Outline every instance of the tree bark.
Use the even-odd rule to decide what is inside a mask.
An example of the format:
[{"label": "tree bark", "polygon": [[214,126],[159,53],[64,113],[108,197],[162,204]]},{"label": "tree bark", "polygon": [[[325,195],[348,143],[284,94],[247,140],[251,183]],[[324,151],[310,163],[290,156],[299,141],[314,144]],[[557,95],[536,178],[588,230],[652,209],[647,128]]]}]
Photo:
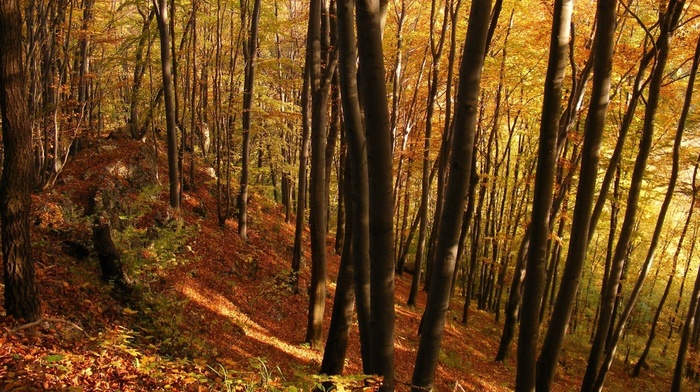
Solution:
[{"label": "tree bark", "polygon": [[593,62],[594,71],[592,92],[585,126],[581,168],[573,217],[569,248],[562,278],[561,286],[537,364],[537,389],[544,391],[550,390],[558,360],[575,301],[588,247],[588,233],[592,207],[605,119],[610,98],[610,78],[612,67],[612,56],[615,34],[616,0],[599,0],[597,4],[597,22]]},{"label": "tree bark", "polygon": [[557,157],[557,148],[558,128],[564,74],[567,58],[566,53],[569,42],[570,24],[573,0],[556,0],[554,6],[554,16],[551,36],[549,60],[546,79],[540,132],[539,151],[535,183],[531,227],[531,235],[522,302],[522,314],[518,344],[516,384],[516,392],[535,391],[536,379],[536,357],[539,338],[539,310],[543,292],[547,240],[549,236],[549,217],[552,204],[555,168]]},{"label": "tree bark", "polygon": [[461,225],[469,186],[475,137],[477,126],[478,104],[481,79],[491,6],[491,0],[479,0],[472,3],[462,62],[460,69],[460,81],[456,103],[452,147],[453,154],[450,163],[451,168],[445,198],[443,213],[439,229],[434,270],[430,284],[430,293],[424,316],[424,322],[412,382],[411,391],[432,390],[447,312],[453,272],[455,265]]},{"label": "tree bark", "polygon": [[351,174],[351,194],[347,204],[352,210],[352,248],[354,275],[355,303],[358,322],[363,370],[364,374],[371,374],[370,359],[370,272],[369,249],[369,186],[367,166],[367,148],[358,94],[356,60],[357,56],[355,32],[353,22],[354,0],[339,0],[337,4],[340,84],[345,130],[348,146],[348,160],[347,164]]},{"label": "tree bark", "polygon": [[258,30],[260,11],[260,0],[255,0],[249,24],[249,39],[243,51],[245,64],[245,75],[243,97],[242,130],[242,162],[240,188],[238,203],[239,212],[238,217],[238,235],[246,242],[248,238],[247,233],[247,215],[250,149],[251,114],[253,93],[255,76],[255,64],[257,56]]},{"label": "tree bark", "polygon": [[394,300],[393,209],[391,133],[389,126],[389,114],[386,90],[382,42],[382,25],[383,15],[379,2],[375,0],[358,0],[356,7],[356,15],[360,72],[362,77],[361,90],[364,109],[367,140],[367,152],[369,191],[369,219],[371,272],[370,276],[371,310],[370,314],[371,346],[371,368],[374,373],[383,377],[383,384],[379,391],[394,391],[394,321],[395,317]]},{"label": "tree bark", "polygon": [[0,214],[4,280],[4,307],[7,315],[30,322],[41,318],[41,307],[32,256],[29,222],[31,205],[30,190],[32,178],[31,132],[27,108],[26,75],[23,61],[24,55],[22,35],[22,16],[19,2],[15,0],[0,1],[0,73],[0,109],[2,113],[2,140],[4,149],[3,168],[0,184]]},{"label": "tree bark", "polygon": [[[675,187],[679,172],[680,150],[683,133],[686,127],[686,121],[691,106],[695,79],[700,59],[700,39],[696,47],[690,73],[684,102],[675,137],[672,155],[672,168],[670,180],[664,200],[662,204],[645,263],[651,264],[656,246],[662,230],[666,214],[675,190]],[[697,165],[693,177],[693,196],[690,208],[675,251],[673,257],[672,267],[666,287],[661,299],[653,320],[650,333],[642,355],[635,365],[632,374],[634,378],[638,376],[645,361],[654,338],[656,328],[661,311],[670,291],[683,243],[688,231],[696,201],[695,186],[697,178]],[[648,271],[649,266],[645,265],[644,271]],[[640,281],[644,277],[640,275]]]},{"label": "tree bark", "polygon": [[[589,358],[581,389],[582,391],[599,390],[604,382],[609,364],[608,360],[603,363],[604,350],[607,346],[607,354],[611,359],[614,354],[616,343],[619,333],[614,333],[612,340],[608,341],[608,337],[613,326],[613,310],[618,297],[619,286],[625,260],[628,253],[635,224],[639,197],[641,193],[642,182],[653,139],[655,117],[660,97],[660,91],[669,50],[669,42],[671,33],[679,18],[685,1],[670,1],[666,14],[662,17],[660,34],[656,44],[657,52],[657,60],[656,65],[652,73],[639,150],[635,163],[626,205],[627,207],[612,262],[609,276],[602,296],[600,314],[593,343],[589,354]],[[618,327],[623,327],[626,322],[626,316],[622,315],[618,323]]]},{"label": "tree bark", "polygon": [[180,201],[181,183],[179,166],[178,161],[178,141],[175,106],[174,84],[170,54],[170,45],[171,39],[169,27],[168,5],[167,0],[153,0],[160,36],[160,46],[161,62],[165,107],[167,138],[168,172],[169,178],[169,196],[170,206],[175,209],[180,209]]},{"label": "tree bark", "polygon": [[[346,229],[343,249],[339,268],[331,320],[320,371],[321,374],[334,375],[342,374],[345,361],[349,334],[353,316],[355,295],[354,294],[353,278],[354,274],[352,248],[352,233],[353,219],[352,202],[346,206]],[[349,185],[351,173],[345,173],[346,191],[350,193],[351,183]]]}]

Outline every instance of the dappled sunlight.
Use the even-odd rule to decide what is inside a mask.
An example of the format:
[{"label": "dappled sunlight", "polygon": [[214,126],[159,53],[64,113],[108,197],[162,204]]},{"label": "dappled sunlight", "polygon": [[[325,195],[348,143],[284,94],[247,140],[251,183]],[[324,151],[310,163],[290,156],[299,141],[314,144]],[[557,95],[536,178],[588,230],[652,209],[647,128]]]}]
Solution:
[{"label": "dappled sunlight", "polygon": [[230,301],[220,294],[211,292],[204,288],[193,286],[191,281],[178,288],[187,298],[213,312],[230,319],[237,325],[241,327],[247,337],[251,337],[261,343],[269,345],[289,355],[305,361],[315,360],[320,361],[321,357],[319,353],[310,349],[292,345],[279,339],[271,334],[267,329],[259,325]]}]

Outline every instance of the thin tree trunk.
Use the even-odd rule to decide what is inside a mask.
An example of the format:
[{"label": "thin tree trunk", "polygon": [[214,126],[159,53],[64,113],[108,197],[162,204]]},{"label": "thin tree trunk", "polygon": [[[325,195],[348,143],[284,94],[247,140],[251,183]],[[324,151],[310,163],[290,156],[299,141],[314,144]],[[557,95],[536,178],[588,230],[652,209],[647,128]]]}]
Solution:
[{"label": "thin tree trunk", "polygon": [[327,68],[322,72],[322,44],[328,31],[322,27],[322,13],[328,11],[322,7],[321,0],[313,0],[310,9],[308,38],[311,51],[311,60],[310,80],[312,101],[311,142],[310,207],[311,265],[311,276],[309,292],[309,314],[306,341],[310,343],[312,348],[320,348],[325,307],[327,266],[326,241],[327,213],[325,180],[326,174],[327,110],[327,105],[330,83],[336,65],[327,63]]},{"label": "thin tree trunk", "polygon": [[[683,132],[686,126],[686,121],[691,105],[695,79],[700,59],[700,39],[696,48],[690,73],[684,102],[675,137],[672,155],[672,167],[670,181],[659,215],[645,263],[651,264],[667,211],[674,193],[675,187],[679,172],[680,150]],[[668,296],[676,272],[676,268],[684,240],[687,234],[696,201],[695,188],[698,168],[696,164],[693,179],[693,196],[690,208],[675,251],[673,257],[672,267],[667,284],[652,322],[651,329],[644,351],[635,365],[632,374],[633,378],[638,376],[644,364],[655,335],[655,331],[662,308]],[[645,265],[644,271],[648,271],[649,266]],[[641,273],[639,280],[644,281]]]},{"label": "thin tree trunk", "polygon": [[[612,261],[610,274],[602,297],[600,314],[592,347],[590,351],[588,363],[582,384],[581,391],[599,390],[604,382],[608,368],[615,350],[616,344],[626,320],[626,315],[621,316],[617,330],[613,335],[613,340],[606,344],[610,332],[613,326],[613,312],[618,294],[619,286],[625,259],[628,254],[636,218],[639,197],[647,161],[650,151],[653,137],[655,116],[659,101],[661,84],[664,74],[665,65],[668,58],[670,34],[680,15],[684,1],[670,1],[669,7],[661,22],[661,32],[656,44],[657,50],[657,63],[652,73],[639,150],[635,164],[627,200],[627,208]],[[608,346],[607,354],[611,359],[603,361],[603,353]],[[628,301],[630,305],[627,311],[631,310],[633,303]],[[634,296],[630,296],[630,300],[635,300]]]},{"label": "thin tree trunk", "polygon": [[248,43],[244,46],[245,75],[243,96],[242,125],[242,161],[240,187],[240,193],[238,199],[238,233],[242,240],[247,241],[247,215],[250,149],[251,114],[253,93],[255,77],[255,64],[257,56],[258,26],[261,0],[255,0],[249,24],[249,38]]}]

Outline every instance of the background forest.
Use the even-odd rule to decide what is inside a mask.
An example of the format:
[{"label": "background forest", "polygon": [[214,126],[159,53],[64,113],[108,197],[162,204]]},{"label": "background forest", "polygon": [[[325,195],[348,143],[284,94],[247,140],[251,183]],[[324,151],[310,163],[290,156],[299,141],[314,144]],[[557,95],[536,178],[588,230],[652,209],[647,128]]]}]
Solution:
[{"label": "background forest", "polygon": [[5,0],[0,6],[0,105],[2,109],[3,166],[0,187],[4,287],[0,357],[0,381],[5,390],[253,390],[344,389],[363,390],[602,390],[681,390],[682,384],[697,386],[699,368],[700,260],[697,256],[700,141],[695,78],[700,60],[700,6],[692,0],[513,1],[509,0],[271,0]]}]

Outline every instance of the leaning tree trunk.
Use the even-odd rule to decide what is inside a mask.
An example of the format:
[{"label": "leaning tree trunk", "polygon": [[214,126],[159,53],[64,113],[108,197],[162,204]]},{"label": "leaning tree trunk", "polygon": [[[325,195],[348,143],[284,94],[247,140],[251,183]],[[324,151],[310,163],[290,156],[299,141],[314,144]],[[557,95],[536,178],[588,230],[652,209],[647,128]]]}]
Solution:
[{"label": "leaning tree trunk", "polygon": [[311,97],[310,80],[309,82],[311,62],[309,58],[311,52],[307,50],[306,62],[304,72],[304,80],[301,93],[302,135],[299,156],[298,179],[297,193],[294,243],[292,261],[292,270],[293,288],[295,292],[299,293],[299,278],[302,254],[302,244],[305,221],[305,212],[307,196],[307,173],[309,150],[311,122],[309,108]]},{"label": "leaning tree trunk", "polygon": [[[680,150],[683,132],[686,126],[686,121],[691,105],[695,79],[700,59],[700,41],[699,39],[690,73],[684,103],[678,125],[673,147],[672,158],[672,168],[670,182],[660,212],[647,256],[648,265],[650,264],[662,229],[666,213],[674,193],[679,170]],[[683,242],[687,234],[691,221],[696,200],[695,188],[693,188],[693,197],[690,208],[675,251],[673,257],[672,269],[665,289],[651,325],[651,330],[644,351],[635,365],[632,376],[636,378],[639,374],[648,354],[655,335],[656,328],[661,311],[670,291],[672,282],[676,272],[676,268],[682,247]],[[695,185],[697,177],[697,165],[693,179],[693,185]],[[645,266],[644,270],[648,271],[649,266]]]},{"label": "leaning tree trunk", "polygon": [[532,216],[530,231],[530,242],[522,300],[522,315],[518,343],[517,359],[516,391],[534,391],[536,382],[536,358],[540,324],[539,311],[543,290],[547,244],[549,233],[549,216],[552,205],[555,168],[557,156],[557,139],[563,81],[567,57],[566,53],[569,42],[570,23],[574,0],[556,0],[554,6],[554,16],[550,42],[550,53],[546,79],[540,132],[539,153],[535,180]]},{"label": "leaning tree trunk", "polygon": [[[611,337],[609,335],[613,325],[614,308],[619,298],[618,294],[624,263],[628,253],[636,220],[637,208],[647,161],[651,148],[653,137],[655,117],[660,97],[660,91],[669,50],[669,42],[672,31],[678,20],[683,7],[684,1],[670,1],[668,11],[662,18],[661,32],[656,44],[657,52],[657,63],[652,73],[639,150],[634,167],[627,202],[627,208],[611,265],[611,269],[602,298],[598,323],[581,389],[585,391],[601,389],[614,354],[617,342],[622,331],[636,299],[636,294],[631,294],[626,307]],[[641,282],[635,286],[634,291],[638,293]],[[607,351],[604,362],[603,357],[606,347]]]},{"label": "leaning tree trunk", "polygon": [[598,0],[596,35],[594,45],[594,72],[592,93],[585,126],[581,168],[572,225],[571,241],[561,282],[561,286],[537,364],[537,389],[544,391],[550,390],[564,338],[574,306],[588,246],[588,232],[599,160],[604,124],[610,97],[610,79],[615,32],[616,0]]},{"label": "leaning tree trunk", "polygon": [[23,61],[24,55],[22,43],[22,16],[19,2],[15,0],[0,1],[0,74],[0,109],[2,113],[2,138],[4,150],[3,169],[0,181],[0,214],[4,279],[4,307],[7,315],[30,322],[41,318],[41,308],[32,257],[29,223],[29,217],[31,206],[30,189],[32,182],[32,171],[31,132],[27,108],[26,77]]},{"label": "leaning tree trunk", "polygon": [[424,323],[413,376],[411,390],[415,392],[419,391],[432,390],[449,302],[452,276],[455,265],[463,213],[469,186],[475,135],[477,127],[477,112],[481,79],[491,6],[491,0],[476,0],[471,7],[468,30],[465,42],[465,52],[470,56],[464,56],[460,69],[460,80],[455,111],[451,165],[445,198],[443,213],[439,229],[434,268],[430,283],[430,293],[424,316]]},{"label": "leaning tree trunk", "polygon": [[[683,327],[681,335],[681,340],[672,382],[671,391],[676,392],[681,390],[681,387],[688,347],[692,338],[691,333],[694,329],[696,321],[695,317],[698,307],[698,302],[700,295],[700,272],[699,270],[696,280],[690,299],[687,315]],[[697,196],[698,188],[696,183],[698,168],[698,164],[696,163],[694,174],[693,189],[693,202],[690,206],[694,206]],[[696,55],[700,50],[700,39],[696,51]],[[695,236],[692,237],[695,241]]]}]

